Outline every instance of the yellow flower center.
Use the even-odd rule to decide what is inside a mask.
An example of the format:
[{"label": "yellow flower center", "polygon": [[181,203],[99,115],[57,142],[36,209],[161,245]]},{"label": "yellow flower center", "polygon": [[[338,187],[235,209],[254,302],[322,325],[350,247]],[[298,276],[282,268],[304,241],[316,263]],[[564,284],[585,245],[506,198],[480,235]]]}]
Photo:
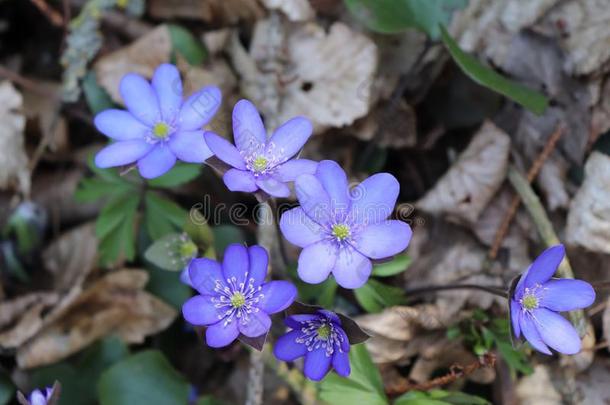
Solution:
[{"label": "yellow flower center", "polygon": [[167,137],[170,133],[170,126],[163,122],[158,122],[160,123],[155,124],[152,131],[154,136],[158,138],[163,139]]},{"label": "yellow flower center", "polygon": [[245,305],[245,300],[246,302],[244,295],[240,292],[235,292],[231,298],[230,300],[231,304],[234,308],[239,308]]},{"label": "yellow flower center", "polygon": [[332,226],[332,233],[337,239],[341,241],[345,239],[350,236],[350,227],[344,224],[337,224]]},{"label": "yellow flower center", "polygon": [[532,295],[525,295],[522,300],[522,304],[525,309],[530,310],[534,309],[538,307],[538,299],[536,296]]},{"label": "yellow flower center", "polygon": [[253,161],[252,166],[253,167],[255,171],[259,172],[263,171],[267,168],[268,162],[268,161],[265,157],[261,156],[259,156]]},{"label": "yellow flower center", "polygon": [[330,336],[331,330],[330,326],[328,324],[324,324],[317,329],[317,334],[320,339],[324,340],[328,340],[329,336]]}]

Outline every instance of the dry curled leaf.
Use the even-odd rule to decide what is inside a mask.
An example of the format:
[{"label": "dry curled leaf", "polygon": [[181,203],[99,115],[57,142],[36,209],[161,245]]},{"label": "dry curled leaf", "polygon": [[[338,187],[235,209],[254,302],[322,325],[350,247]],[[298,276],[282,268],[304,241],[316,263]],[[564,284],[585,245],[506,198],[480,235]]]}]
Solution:
[{"label": "dry curled leaf", "polygon": [[68,129],[66,119],[60,113],[60,105],[55,98],[47,96],[41,97],[40,93],[41,89],[50,94],[60,94],[61,83],[45,82],[36,82],[37,92],[25,88],[23,92],[24,104],[24,113],[28,120],[35,122],[39,129],[41,136],[47,139],[50,150],[54,152],[66,152],[68,149]]},{"label": "dry curled leaf", "polygon": [[414,109],[403,100],[400,100],[394,109],[387,103],[381,103],[368,115],[355,123],[348,131],[360,139],[366,141],[373,141],[381,147],[391,147],[396,148],[411,147],[415,146],[417,139],[416,123],[417,118]]},{"label": "dry curled leaf", "polygon": [[57,303],[59,299],[58,293],[52,292],[34,292],[19,297],[9,301],[5,301],[0,304],[0,347],[8,349],[17,347],[40,331],[43,325],[43,312]]},{"label": "dry curled leaf", "polygon": [[90,286],[74,301],[61,312],[52,323],[33,339],[18,348],[17,355],[17,363],[22,368],[31,368],[56,362],[80,350],[100,338],[110,334],[116,334],[129,343],[141,343],[145,337],[165,329],[176,318],[177,311],[143,289],[148,280],[148,274],[141,270],[122,270],[108,274]]},{"label": "dry curled leaf", "polygon": [[566,238],[569,243],[576,244],[596,252],[610,253],[610,157],[599,152],[593,152],[588,159],[585,168],[585,180],[573,199],[569,209],[566,233]]},{"label": "dry curled leaf", "polygon": [[28,159],[24,150],[24,142],[23,133],[26,121],[20,111],[23,107],[23,97],[8,80],[0,83],[0,189],[5,189],[11,186],[15,186],[22,193],[28,194],[30,189],[30,175],[28,167]]},{"label": "dry curled leaf", "polygon": [[263,4],[270,10],[280,10],[292,21],[306,21],[311,19],[315,16],[315,12],[308,0],[262,0]]},{"label": "dry curled leaf", "polygon": [[466,149],[448,171],[423,198],[416,203],[417,207],[428,212],[438,214],[446,214],[453,218],[474,223],[501,185],[506,175],[510,146],[510,139],[505,133],[487,120],[474,137]]},{"label": "dry curled leaf", "polygon": [[203,1],[183,0],[149,0],[148,5],[149,12],[152,17],[160,19],[173,19],[178,18],[195,19],[217,24],[234,24],[241,20],[254,20],[264,16],[265,10],[258,0],[207,0]]},{"label": "dry curled leaf", "polygon": [[327,30],[316,24],[287,25],[279,17],[273,17],[257,23],[249,51],[244,50],[236,34],[232,40],[230,50],[233,63],[242,79],[241,86],[242,92],[259,106],[262,113],[276,125],[298,115],[303,115],[312,119],[317,130],[348,125],[368,113],[372,99],[371,85],[377,65],[377,48],[371,40],[362,34],[353,31],[343,23],[336,22]]}]

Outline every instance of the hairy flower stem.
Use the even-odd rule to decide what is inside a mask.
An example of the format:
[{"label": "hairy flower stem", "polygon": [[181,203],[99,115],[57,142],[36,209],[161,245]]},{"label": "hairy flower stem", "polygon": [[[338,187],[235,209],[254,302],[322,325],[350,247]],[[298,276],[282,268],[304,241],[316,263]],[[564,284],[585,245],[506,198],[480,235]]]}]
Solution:
[{"label": "hairy flower stem", "polygon": [[[508,179],[519,195],[523,203],[530,215],[544,243],[548,247],[561,243],[545,210],[540,200],[527,180],[515,167],[511,166],[508,170]],[[586,317],[583,310],[575,310],[569,312],[570,319],[581,335],[584,335],[587,330],[591,330],[590,323]],[[557,270],[557,275],[561,278],[574,278],[574,274],[566,255]],[[596,343],[593,340],[592,344]]]},{"label": "hairy flower stem", "polygon": [[404,292],[408,298],[406,299],[410,300],[415,297],[441,291],[465,289],[473,289],[482,291],[505,298],[508,298],[508,294],[507,289],[499,286],[485,286],[473,284],[459,284],[455,285],[446,285],[428,286],[420,287],[412,289],[408,289]]}]

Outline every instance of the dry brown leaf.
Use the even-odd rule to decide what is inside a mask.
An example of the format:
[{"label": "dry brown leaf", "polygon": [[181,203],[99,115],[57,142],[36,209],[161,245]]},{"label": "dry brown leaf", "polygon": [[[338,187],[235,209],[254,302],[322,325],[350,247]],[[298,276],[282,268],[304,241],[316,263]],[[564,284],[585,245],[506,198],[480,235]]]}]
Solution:
[{"label": "dry brown leaf", "polygon": [[[395,148],[412,147],[417,143],[416,116],[415,110],[402,99],[394,109],[386,103],[381,103],[369,114],[365,117],[357,121],[347,132],[353,134],[360,139],[366,141],[370,141],[374,139],[375,143],[381,147],[391,147]],[[391,115],[387,113],[391,110]]]},{"label": "dry brown leaf", "polygon": [[593,152],[588,159],[585,168],[585,179],[572,201],[568,215],[566,234],[566,239],[570,243],[582,246],[590,250],[599,252],[610,253],[610,157],[599,152]]},{"label": "dry brown leaf", "polygon": [[313,19],[315,16],[315,12],[308,0],[262,0],[263,4],[270,10],[280,10],[287,16],[290,21],[305,21]]},{"label": "dry brown leaf", "polygon": [[48,271],[54,275],[54,286],[56,290],[63,291],[73,288],[76,285],[81,285],[97,263],[97,246],[98,242],[95,236],[94,223],[88,223],[75,228],[63,234],[50,244],[43,253],[43,259]]},{"label": "dry brown leaf", "polygon": [[31,368],[56,362],[78,351],[100,338],[109,334],[116,334],[129,343],[141,343],[147,335],[156,333],[166,328],[176,318],[177,311],[143,289],[148,280],[148,274],[141,270],[122,270],[108,274],[88,288],[56,317],[54,322],[45,327],[43,331],[31,340],[18,348],[16,360],[20,368]]},{"label": "dry brown leaf", "polygon": [[341,127],[350,124],[368,113],[372,100],[371,84],[377,65],[377,48],[371,40],[362,34],[353,31],[343,23],[336,22],[327,30],[316,24],[288,25],[279,18],[273,17],[257,23],[249,52],[244,49],[236,34],[232,40],[230,50],[234,65],[241,77],[241,88],[243,93],[257,104],[268,120],[272,120],[271,128],[297,115],[305,115],[312,120],[317,131],[330,127]]},{"label": "dry brown leaf", "polygon": [[5,301],[0,304],[0,347],[5,348],[15,348],[36,334],[43,326],[42,312],[57,303],[59,299],[58,294],[53,292],[36,292],[23,295],[10,301]]},{"label": "dry brown leaf", "polygon": [[198,1],[188,0],[148,0],[148,11],[152,17],[160,19],[168,19],[181,18],[201,20],[216,24],[234,24],[241,20],[254,20],[264,16],[265,10],[258,0],[202,0]]},{"label": "dry brown leaf", "polygon": [[61,84],[53,82],[36,82],[38,88],[36,92],[26,89],[23,90],[24,106],[24,112],[27,119],[36,122],[42,136],[46,138],[50,149],[54,152],[64,152],[68,150],[68,130],[67,123],[64,117],[60,115],[60,105],[53,97],[41,97],[40,92],[41,89],[50,94],[59,94]]},{"label": "dry brown leaf", "polygon": [[20,111],[23,107],[23,100],[22,96],[9,81],[2,81],[0,84],[0,189],[5,189],[11,186],[16,186],[19,191],[27,195],[30,189],[30,175],[28,167],[28,159],[24,150],[24,143],[23,132],[25,128],[25,118]]},{"label": "dry brown leaf", "polygon": [[510,146],[510,138],[505,133],[487,120],[476,134],[466,150],[462,152],[458,159],[428,193],[416,203],[417,207],[428,212],[438,214],[446,214],[456,219],[474,223],[501,185],[506,175]]}]

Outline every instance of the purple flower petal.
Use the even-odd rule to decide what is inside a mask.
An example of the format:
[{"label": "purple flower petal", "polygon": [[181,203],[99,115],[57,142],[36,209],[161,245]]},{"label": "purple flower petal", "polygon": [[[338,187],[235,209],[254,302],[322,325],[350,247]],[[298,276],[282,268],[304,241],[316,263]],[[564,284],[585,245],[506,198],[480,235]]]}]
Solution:
[{"label": "purple flower petal", "polygon": [[210,325],[219,322],[224,316],[225,311],[216,307],[216,304],[211,301],[212,297],[210,296],[196,295],[188,300],[183,304],[182,311],[184,318],[190,323],[197,326]]},{"label": "purple flower petal", "polygon": [[254,311],[249,314],[249,318],[247,322],[243,323],[237,319],[239,331],[244,335],[248,337],[257,337],[262,335],[268,332],[271,326],[271,318],[265,312],[261,311]]},{"label": "purple flower petal", "polygon": [[[337,333],[341,336],[341,348],[345,353],[349,352],[350,348],[350,344],[349,339],[342,327],[337,327],[339,328],[336,328]],[[336,321],[335,324],[337,324]]]},{"label": "purple flower petal", "polygon": [[210,149],[218,158],[236,169],[246,170],[246,165],[241,155],[235,146],[225,139],[213,132],[207,131],[204,135],[206,143]]},{"label": "purple flower petal", "polygon": [[402,221],[394,220],[390,220],[370,225],[357,234],[355,247],[363,254],[368,257],[375,259],[381,259],[395,255],[406,249],[410,241],[412,234],[410,226]]},{"label": "purple flower petal", "polygon": [[540,352],[548,355],[552,355],[552,353],[540,336],[540,335],[533,320],[529,314],[519,313],[519,322],[520,328],[525,338],[530,344],[533,348]]},{"label": "purple flower petal", "polygon": [[239,331],[237,322],[234,318],[233,320],[225,325],[225,321],[221,321],[208,327],[206,331],[206,341],[209,346],[214,348],[218,348],[227,346],[233,342],[239,335]]},{"label": "purple flower petal", "polygon": [[514,300],[510,298],[510,318],[514,335],[517,339],[520,338],[521,334],[520,324],[519,321],[521,309],[520,305]]},{"label": "purple flower petal", "polygon": [[331,221],[330,202],[330,198],[320,182],[315,176],[305,174],[297,178],[295,182],[295,191],[301,207],[310,218],[319,224],[323,225],[327,224]]},{"label": "purple flower petal", "polygon": [[585,308],[593,304],[596,295],[592,286],[588,283],[582,280],[564,279],[550,280],[543,285],[543,291],[540,300],[540,306],[547,308],[553,311],[559,312],[568,311]]},{"label": "purple flower petal", "polygon": [[310,121],[304,117],[296,117],[291,119],[276,129],[269,141],[267,147],[267,152],[279,157],[280,164],[293,156],[301,149],[311,135],[313,127]]},{"label": "purple flower petal", "polygon": [[527,272],[523,277],[525,287],[532,287],[538,284],[543,284],[549,280],[553,275],[561,262],[565,254],[565,249],[563,245],[557,245],[549,248],[540,254],[532,264]]},{"label": "purple flower petal", "polygon": [[291,243],[302,248],[317,242],[323,239],[323,228],[307,216],[301,207],[297,207],[283,213],[280,219],[280,228],[284,237]]},{"label": "purple flower petal", "polygon": [[165,63],[157,67],[152,78],[152,86],[157,95],[162,117],[166,121],[172,122],[180,110],[182,102],[182,83],[178,69],[173,65]]},{"label": "purple flower petal", "polygon": [[120,166],[133,163],[150,152],[153,147],[154,146],[142,140],[130,140],[126,141],[121,141],[110,144],[98,152],[95,157],[95,165],[100,168],[106,168]]},{"label": "purple flower petal", "polygon": [[395,177],[387,173],[379,173],[368,178],[361,183],[352,190],[351,195],[352,200],[351,215],[360,223],[376,223],[387,219],[391,214],[394,208],[399,192],[399,184]]},{"label": "purple flower petal", "polygon": [[290,182],[294,181],[299,176],[305,174],[315,174],[317,167],[318,163],[314,161],[306,159],[294,159],[286,162],[277,166],[276,167],[274,177],[282,182]]},{"label": "purple flower petal", "polygon": [[267,134],[260,115],[254,105],[248,100],[242,99],[235,104],[232,115],[233,129],[235,144],[240,151],[247,151],[254,148],[257,149],[266,143]]},{"label": "purple flower petal", "polygon": [[135,118],[127,111],[115,109],[108,109],[96,115],[94,121],[95,127],[103,134],[113,139],[120,141],[135,139],[143,139],[147,132],[151,129]]},{"label": "purple flower petal", "polygon": [[348,353],[338,351],[336,348],[334,354],[333,352],[332,363],[333,367],[338,374],[343,377],[349,376],[351,369],[349,361],[349,357]]},{"label": "purple flower petal", "polygon": [[157,96],[152,87],[146,79],[139,75],[134,73],[128,73],[122,79],[119,87],[120,93],[129,112],[143,123],[151,127],[161,118]]},{"label": "purple flower petal", "polygon": [[243,244],[235,243],[228,246],[225,251],[224,254],[222,267],[225,280],[231,280],[235,278],[232,282],[237,285],[246,281],[246,274],[249,268],[249,259],[248,250]]},{"label": "purple flower petal", "polygon": [[167,145],[161,145],[157,144],[149,153],[138,161],[138,168],[141,176],[147,179],[150,179],[158,177],[164,174],[172,168],[176,162],[176,157]]},{"label": "purple flower petal", "polygon": [[372,264],[369,259],[351,247],[347,246],[339,249],[339,253],[334,267],[332,270],[333,275],[340,286],[349,289],[354,289],[359,288],[367,282],[372,270]]},{"label": "purple flower petal", "polygon": [[315,314],[297,314],[286,317],[284,320],[285,324],[289,327],[293,329],[298,329],[299,331],[302,326],[301,323],[304,322],[314,320],[319,318],[319,315]]},{"label": "purple flower petal", "polygon": [[208,123],[217,111],[221,104],[222,98],[220,89],[214,86],[206,86],[189,97],[182,107],[179,114],[179,125],[181,130],[200,130],[204,125]]},{"label": "purple flower petal", "polygon": [[326,349],[323,347],[319,347],[319,348],[307,353],[305,356],[304,369],[304,374],[310,379],[314,381],[319,381],[327,374],[329,370],[331,365],[332,357],[326,355]]},{"label": "purple flower petal", "polygon": [[180,282],[192,288],[195,288],[190,278],[189,270],[188,266],[181,271],[180,276]]},{"label": "purple flower petal", "polygon": [[168,143],[170,148],[177,158],[185,162],[194,163],[202,163],[213,155],[206,143],[203,136],[203,131],[182,131],[172,135]]},{"label": "purple flower petal", "polygon": [[327,279],[337,260],[337,249],[333,244],[326,241],[320,241],[304,248],[300,254],[298,261],[298,266],[297,271],[300,279],[311,284],[317,284],[322,282]]},{"label": "purple flower petal", "polygon": [[220,264],[217,261],[206,258],[200,258],[198,259],[193,259],[189,265],[189,276],[193,287],[199,292],[204,295],[214,295],[218,294],[214,290],[218,279],[224,286],[225,280]]},{"label": "purple flower petal", "polygon": [[262,284],[263,284],[267,275],[268,269],[268,253],[262,246],[255,245],[248,248],[249,262],[249,277],[254,279],[253,287],[257,287]]},{"label": "purple flower petal", "polygon": [[539,335],[544,343],[553,349],[561,353],[571,355],[580,352],[581,348],[581,339],[572,324],[560,315],[550,310],[543,308],[533,310],[532,315]]},{"label": "purple flower petal", "polygon": [[48,400],[50,397],[50,395],[45,396],[40,390],[36,389],[30,395],[29,399],[30,405],[46,405],[48,404]]},{"label": "purple flower petal", "polygon": [[301,334],[300,330],[293,330],[280,337],[276,342],[273,348],[273,351],[276,358],[283,361],[293,361],[298,358],[304,356],[307,352],[307,348],[305,344],[296,342],[296,340]]},{"label": "purple flower petal", "polygon": [[223,180],[225,184],[230,191],[253,192],[258,190],[258,187],[256,183],[253,175],[248,171],[232,168],[227,171],[223,176]]},{"label": "purple flower petal", "polygon": [[351,203],[349,196],[348,180],[344,171],[336,162],[329,160],[324,160],[319,163],[316,172],[316,176],[330,197],[331,210],[337,215],[337,212],[343,212],[342,218],[347,213],[350,207]]},{"label": "purple flower petal", "polygon": [[263,297],[258,305],[262,310],[269,314],[273,314],[282,311],[291,305],[297,295],[296,287],[290,282],[286,281],[271,281],[263,285],[262,289]]},{"label": "purple flower petal", "polygon": [[255,180],[257,185],[260,189],[264,191],[272,197],[283,198],[290,196],[290,190],[288,186],[271,177],[261,178]]}]

